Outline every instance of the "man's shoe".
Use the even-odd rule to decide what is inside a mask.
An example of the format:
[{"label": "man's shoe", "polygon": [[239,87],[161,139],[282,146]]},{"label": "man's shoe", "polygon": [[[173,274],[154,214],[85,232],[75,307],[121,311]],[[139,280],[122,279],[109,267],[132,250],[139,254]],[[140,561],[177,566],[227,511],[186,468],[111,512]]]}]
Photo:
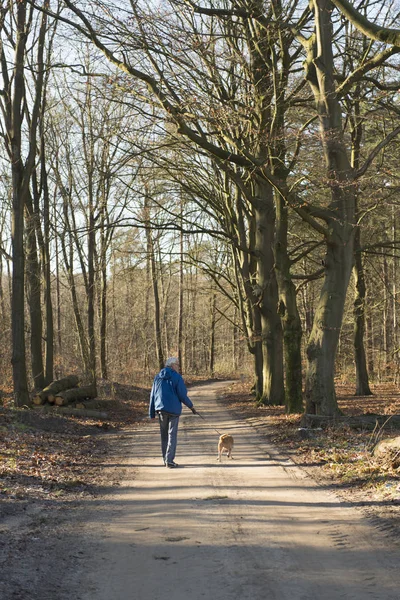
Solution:
[{"label": "man's shoe", "polygon": [[172,462],[166,463],[166,467],[169,468],[177,468],[179,465],[173,461]]}]

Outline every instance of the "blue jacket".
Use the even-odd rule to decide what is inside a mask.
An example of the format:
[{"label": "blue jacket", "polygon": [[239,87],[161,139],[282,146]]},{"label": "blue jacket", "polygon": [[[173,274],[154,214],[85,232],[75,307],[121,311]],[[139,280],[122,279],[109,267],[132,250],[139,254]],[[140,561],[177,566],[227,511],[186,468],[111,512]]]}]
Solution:
[{"label": "blue jacket", "polygon": [[164,411],[176,415],[180,415],[182,411],[182,402],[189,408],[193,408],[193,404],[187,395],[187,390],[181,375],[169,367],[165,367],[155,377],[152,388],[150,397],[149,414],[150,418],[155,418],[156,411]]}]

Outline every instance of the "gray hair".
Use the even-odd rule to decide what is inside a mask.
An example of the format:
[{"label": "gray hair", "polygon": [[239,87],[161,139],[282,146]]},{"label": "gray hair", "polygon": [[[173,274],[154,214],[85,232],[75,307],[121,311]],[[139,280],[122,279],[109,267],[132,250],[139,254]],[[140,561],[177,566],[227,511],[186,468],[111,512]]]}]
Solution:
[{"label": "gray hair", "polygon": [[165,367],[170,367],[175,364],[179,364],[179,359],[176,357],[169,357],[165,362]]}]

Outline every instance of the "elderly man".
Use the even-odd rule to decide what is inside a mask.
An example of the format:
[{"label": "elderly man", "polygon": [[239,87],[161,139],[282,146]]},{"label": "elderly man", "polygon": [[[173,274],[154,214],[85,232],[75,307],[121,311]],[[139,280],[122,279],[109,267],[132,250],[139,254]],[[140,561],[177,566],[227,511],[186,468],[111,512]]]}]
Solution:
[{"label": "elderly man", "polygon": [[159,421],[161,436],[161,446],[164,465],[168,468],[175,468],[179,466],[174,461],[177,443],[177,437],[179,418],[182,411],[182,403],[186,405],[195,415],[196,411],[192,403],[187,394],[187,390],[182,377],[179,372],[179,360],[174,357],[166,359],[165,366],[155,377],[152,388],[150,397],[149,414],[150,418],[154,419],[157,413]]}]

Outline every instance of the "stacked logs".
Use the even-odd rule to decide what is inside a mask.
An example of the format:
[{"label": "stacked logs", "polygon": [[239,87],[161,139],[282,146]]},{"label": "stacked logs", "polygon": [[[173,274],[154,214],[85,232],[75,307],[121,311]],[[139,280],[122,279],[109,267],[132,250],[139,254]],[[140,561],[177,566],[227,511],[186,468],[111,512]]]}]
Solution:
[{"label": "stacked logs", "polygon": [[88,399],[92,399],[97,396],[97,392],[95,384],[80,386],[78,377],[74,375],[70,375],[70,376],[54,381],[33,397],[32,401],[34,405],[39,406],[47,403],[57,406],[66,406],[66,405],[78,402],[82,403],[83,400]]}]

